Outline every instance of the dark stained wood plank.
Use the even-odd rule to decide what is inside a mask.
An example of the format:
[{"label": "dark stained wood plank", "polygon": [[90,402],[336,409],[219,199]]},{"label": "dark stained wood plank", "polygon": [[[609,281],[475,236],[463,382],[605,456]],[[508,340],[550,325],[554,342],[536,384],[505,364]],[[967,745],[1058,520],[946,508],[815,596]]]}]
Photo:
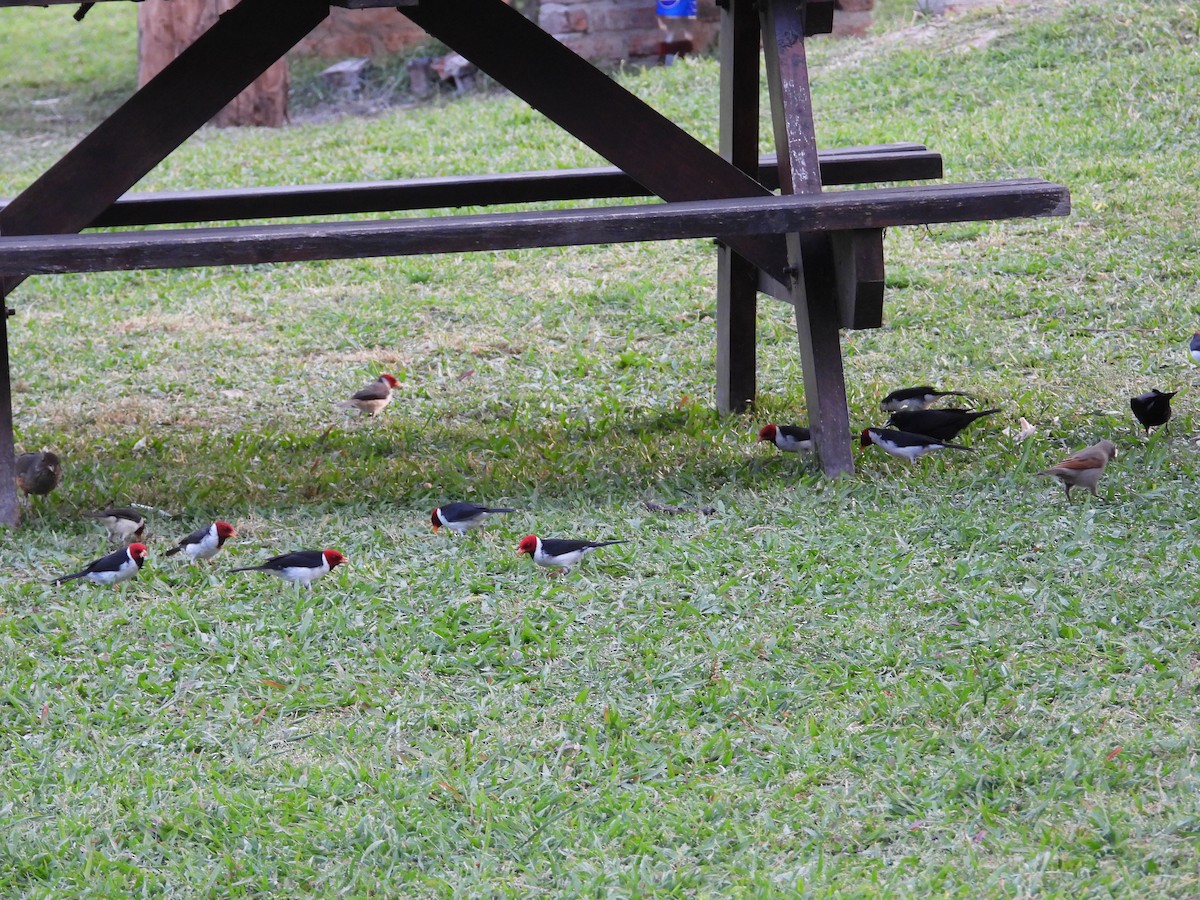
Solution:
[{"label": "dark stained wood plank", "polygon": [[[0,275],[145,269],[480,251],[728,236],[740,233],[785,234],[1067,214],[1071,203],[1065,187],[1034,179],[985,183],[908,186],[815,194],[567,210],[553,210],[375,221],[248,226],[125,232],[0,237]],[[836,304],[832,313],[836,329]]]},{"label": "dark stained wood plank", "polygon": [[20,510],[15,478],[15,445],[14,441],[8,342],[7,312],[0,304],[0,524],[14,527],[19,524]]},{"label": "dark stained wood plank", "polygon": [[[0,212],[0,235],[72,233],[88,225],[327,16],[327,0],[245,0],[227,12],[202,36]],[[0,297],[6,295],[20,280],[9,278],[0,283]]]},{"label": "dark stained wood plank", "polygon": [[841,327],[853,329],[879,328],[882,324],[885,271],[884,264],[883,233],[881,229],[868,229],[833,233],[832,239],[835,267],[835,278]]},{"label": "dark stained wood plank", "polygon": [[[787,235],[788,260],[797,274],[793,282],[798,340],[801,350],[809,425],[823,471],[831,477],[852,473],[854,467],[840,341],[833,252],[829,234],[793,234]],[[780,173],[781,191],[785,194],[817,194],[822,190],[804,43],[806,0],[761,0],[764,53]]]},{"label": "dark stained wood plank", "polygon": [[[725,0],[721,13],[719,138],[721,156],[752,177],[758,178],[759,74],[760,26],[754,0]],[[756,397],[756,325],[758,270],[724,242],[718,242],[717,298],[716,311],[716,406],[720,413],[740,412],[750,407]]]},{"label": "dark stained wood plank", "polygon": [[[725,160],[501,0],[438,0],[404,8],[403,13],[434,37],[457,51],[530,105],[624,171],[650,191],[668,201],[759,196],[768,193],[766,188]],[[738,236],[731,245],[773,277],[782,280],[787,266],[783,241],[774,236]]]},{"label": "dark stained wood plank", "polygon": [[[427,209],[646,196],[651,193],[615,166],[533,172],[406,179],[385,181],[189,191],[128,193],[90,223],[89,227],[117,227],[214,221],[229,221]],[[854,148],[824,152],[819,157],[823,184],[849,184],[942,178],[942,156],[919,145],[884,149]],[[759,182],[771,190],[778,187],[778,169],[773,153],[757,157]],[[1,211],[10,201],[0,200]]]}]

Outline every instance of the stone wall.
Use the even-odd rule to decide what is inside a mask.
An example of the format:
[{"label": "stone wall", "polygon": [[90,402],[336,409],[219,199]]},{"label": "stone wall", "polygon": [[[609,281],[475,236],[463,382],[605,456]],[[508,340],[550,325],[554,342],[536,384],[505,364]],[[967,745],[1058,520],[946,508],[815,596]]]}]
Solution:
[{"label": "stone wall", "polygon": [[[569,47],[594,62],[611,63],[622,61],[647,62],[657,59],[661,40],[690,38],[697,52],[704,52],[715,42],[719,24],[719,11],[714,0],[699,0],[696,20],[663,20],[674,22],[670,36],[659,27],[652,0],[540,0],[539,24]],[[424,33],[394,9],[348,10],[332,7],[330,18],[299,45],[298,50],[334,59],[381,55],[399,52],[424,40]],[[841,0],[842,9],[835,14],[835,35],[863,34],[870,25],[875,0]]]}]

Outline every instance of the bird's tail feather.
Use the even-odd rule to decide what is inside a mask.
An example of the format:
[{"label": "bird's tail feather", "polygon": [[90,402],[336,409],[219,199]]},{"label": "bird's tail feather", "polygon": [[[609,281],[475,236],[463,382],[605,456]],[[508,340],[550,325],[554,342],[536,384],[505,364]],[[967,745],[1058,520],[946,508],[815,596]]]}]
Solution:
[{"label": "bird's tail feather", "polygon": [[164,554],[164,556],[171,556],[180,553],[182,548],[177,546],[167,550]]},{"label": "bird's tail feather", "polygon": [[77,573],[61,576],[48,582],[52,585],[59,585],[69,581],[82,578],[87,573],[82,571]]}]

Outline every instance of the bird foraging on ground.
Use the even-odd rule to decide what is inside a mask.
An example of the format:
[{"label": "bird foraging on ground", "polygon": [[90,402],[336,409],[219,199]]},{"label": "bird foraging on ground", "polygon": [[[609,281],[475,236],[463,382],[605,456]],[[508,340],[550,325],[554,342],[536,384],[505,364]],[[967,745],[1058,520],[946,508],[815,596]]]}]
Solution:
[{"label": "bird foraging on ground", "polygon": [[956,391],[941,391],[931,386],[926,385],[899,389],[888,394],[880,403],[881,410],[885,412],[894,412],[904,410],[922,410],[927,408],[941,397],[950,396],[959,396],[971,400],[970,395]]},{"label": "bird foraging on ground", "polygon": [[492,508],[464,502],[454,502],[433,508],[431,518],[434,534],[443,527],[460,535],[465,535],[468,530],[482,526],[486,518],[491,515],[515,512],[514,508]]},{"label": "bird foraging on ground", "polygon": [[1198,363],[1200,363],[1200,332],[1196,332],[1192,337],[1189,343],[1189,351],[1192,359]]},{"label": "bird foraging on ground", "polygon": [[134,509],[128,508],[110,508],[88,514],[106,528],[110,540],[114,542],[128,542],[135,538],[141,538],[144,534],[146,523],[144,517]]},{"label": "bird foraging on ground", "polygon": [[956,409],[901,410],[893,413],[887,422],[897,430],[926,436],[940,440],[951,441],[963,430],[977,419],[1000,412],[998,408],[979,411]]},{"label": "bird foraging on ground", "polygon": [[813,444],[810,429],[806,427],[791,425],[778,425],[771,423],[764,426],[758,433],[758,442],[771,442],[782,452],[812,452]]},{"label": "bird foraging on ground", "polygon": [[534,535],[528,535],[520,541],[517,550],[518,555],[529,554],[537,565],[565,574],[573,567],[580,562],[583,557],[599,548],[628,542],[624,540],[597,542],[578,540],[550,539],[542,539]]},{"label": "bird foraging on ground", "polygon": [[336,550],[315,551],[305,550],[278,555],[269,559],[260,565],[232,569],[231,572],[262,571],[274,575],[298,587],[302,585],[311,589],[312,581],[326,574],[339,565],[348,563],[346,557]]},{"label": "bird foraging on ground", "polygon": [[380,412],[390,403],[393,389],[398,386],[399,382],[393,375],[385,373],[352,395],[348,400],[341,401],[337,404],[344,408],[355,409],[368,416],[375,416]]},{"label": "bird foraging on ground", "polygon": [[171,556],[183,552],[191,561],[212,559],[228,539],[237,537],[236,531],[229,523],[218,520],[206,527],[200,528],[183,538],[173,547],[165,552],[164,556]]},{"label": "bird foraging on ground", "polygon": [[1170,401],[1179,391],[1165,392],[1153,389],[1130,399],[1130,406],[1133,413],[1148,435],[1151,427],[1165,426],[1171,418],[1172,412],[1170,405]]},{"label": "bird foraging on ground", "polygon": [[26,495],[45,496],[54,490],[61,481],[62,472],[60,459],[55,453],[47,451],[21,453],[15,460],[15,476],[18,488]]},{"label": "bird foraging on ground", "polygon": [[916,460],[928,452],[944,449],[953,449],[972,452],[970,447],[935,439],[924,435],[882,428],[868,428],[863,430],[860,436],[860,447],[868,447],[875,444],[894,457],[906,459],[915,464]]},{"label": "bird foraging on ground", "polygon": [[1093,495],[1099,497],[1096,488],[1108,463],[1117,456],[1118,452],[1114,443],[1106,439],[1069,456],[1056,465],[1041,471],[1037,475],[1050,475],[1063,484],[1068,502],[1072,487],[1081,486],[1088,489]]},{"label": "bird foraging on ground", "polygon": [[147,556],[147,549],[144,544],[135,542],[125,548],[109,554],[94,561],[80,571],[53,579],[50,583],[56,585],[78,579],[85,579],[100,584],[114,586],[129,580],[137,575]]}]

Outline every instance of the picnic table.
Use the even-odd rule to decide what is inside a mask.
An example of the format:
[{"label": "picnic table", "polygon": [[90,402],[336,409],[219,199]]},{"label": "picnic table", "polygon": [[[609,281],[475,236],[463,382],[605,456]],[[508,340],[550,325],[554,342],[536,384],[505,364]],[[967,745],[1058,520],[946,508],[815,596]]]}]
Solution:
[{"label": "picnic table", "polygon": [[[27,275],[474,251],[707,237],[718,243],[716,398],[721,411],[744,410],[756,394],[756,305],[760,291],[794,306],[809,420],[821,466],[831,477],[854,471],[839,329],[881,325],[884,271],[883,228],[894,226],[1067,214],[1070,200],[1066,187],[1035,179],[822,191],[823,186],[942,178],[942,157],[915,142],[819,151],[815,140],[805,38],[830,31],[836,0],[720,0],[720,147],[713,151],[501,0],[243,0],[15,198],[0,206],[0,298],[8,297]],[[365,183],[128,194],[137,182],[322,21],[331,8],[393,7],[608,160],[613,167]],[[361,221],[352,220],[80,233],[90,228],[233,221],[636,196],[658,198],[646,204]],[[6,315],[0,318],[0,522],[17,522]],[[759,154],[760,44],[768,82],[776,155]],[[0,6],[63,5],[78,0],[0,0]]]}]

